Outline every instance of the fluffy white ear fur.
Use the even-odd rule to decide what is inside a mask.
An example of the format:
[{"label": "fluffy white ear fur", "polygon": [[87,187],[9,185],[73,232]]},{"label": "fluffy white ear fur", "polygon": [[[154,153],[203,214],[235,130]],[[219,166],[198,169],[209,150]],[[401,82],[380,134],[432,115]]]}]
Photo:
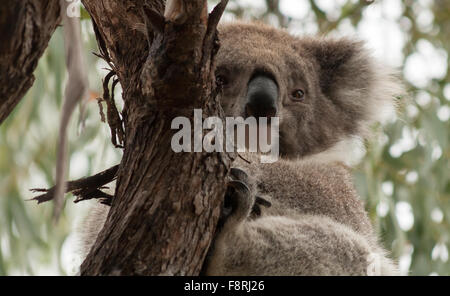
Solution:
[{"label": "fluffy white ear fur", "polygon": [[369,61],[373,64],[371,65],[374,75],[372,85],[367,106],[368,122],[369,125],[375,122],[379,122],[383,124],[396,117],[397,101],[394,97],[405,96],[405,88],[401,81],[399,73],[394,69],[385,65],[380,61],[374,58]]},{"label": "fluffy white ear fur", "polygon": [[[379,123],[383,125],[396,118],[396,112],[398,105],[396,97],[401,96],[405,96],[405,89],[396,70],[371,57],[367,53],[367,63],[370,63],[369,68],[373,69],[373,76],[369,90],[368,97],[364,99],[367,116],[359,124],[359,136],[349,136],[342,139],[332,147],[320,153],[304,158],[306,160],[311,160],[321,162],[341,162],[349,166],[353,166],[359,163],[365,155],[366,150],[364,144],[364,139],[370,138],[373,133],[372,127],[375,123]],[[361,93],[359,89],[353,92]],[[349,92],[348,96],[353,96]]]},{"label": "fluffy white ear fur", "polygon": [[348,166],[353,166],[359,163],[364,156],[366,151],[364,146],[363,139],[360,137],[354,136],[356,137],[348,137],[341,140],[333,146],[325,151],[302,158],[300,161],[310,161],[322,163],[329,163],[340,162]]}]

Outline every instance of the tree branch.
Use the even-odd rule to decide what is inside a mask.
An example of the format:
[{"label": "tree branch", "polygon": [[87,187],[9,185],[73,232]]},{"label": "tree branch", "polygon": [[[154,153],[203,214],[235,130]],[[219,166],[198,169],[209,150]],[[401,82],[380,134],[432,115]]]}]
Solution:
[{"label": "tree branch", "polygon": [[64,29],[64,40],[66,64],[68,75],[68,79],[64,95],[64,102],[61,114],[57,152],[55,187],[53,219],[57,221],[63,208],[64,197],[66,182],[66,175],[68,166],[67,153],[67,130],[72,114],[79,102],[88,97],[89,85],[83,52],[79,18],[73,17],[69,17],[67,10],[70,4],[64,0],[60,0],[61,10],[61,17],[63,21]]},{"label": "tree branch", "polygon": [[[74,202],[78,202],[84,200],[94,198],[100,198],[111,197],[104,195],[100,194],[97,190],[102,188],[106,184],[112,182],[116,177],[119,165],[116,165],[95,175],[68,182],[65,188],[65,193],[73,192],[75,196],[80,196]],[[30,190],[33,192],[46,192],[44,193],[29,200],[35,200],[39,204],[53,199],[56,191],[56,185],[48,189],[36,188]],[[99,193],[95,196],[92,196],[92,192]]]},{"label": "tree branch", "polygon": [[49,40],[60,21],[60,9],[58,1],[34,0],[26,0],[22,1],[10,0],[2,0],[0,3],[0,34],[2,41],[0,44],[0,124],[5,120],[32,85],[35,79],[33,73],[37,65],[39,59],[47,47]]}]

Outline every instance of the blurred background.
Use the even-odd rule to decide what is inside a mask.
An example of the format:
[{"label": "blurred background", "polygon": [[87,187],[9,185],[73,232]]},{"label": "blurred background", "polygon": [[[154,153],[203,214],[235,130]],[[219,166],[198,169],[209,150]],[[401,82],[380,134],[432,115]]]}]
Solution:
[{"label": "blurred background", "polygon": [[[260,20],[286,29],[296,35],[317,34],[340,36],[352,36],[365,40],[375,56],[400,70],[408,90],[408,97],[400,99],[398,116],[390,120],[384,128],[376,139],[366,143],[367,152],[355,171],[355,182],[372,220],[378,229],[386,248],[393,251],[393,256],[398,259],[403,275],[450,275],[450,265],[448,251],[450,244],[450,203],[449,160],[450,78],[448,59],[450,47],[450,0],[377,0],[368,6],[364,1],[350,0],[231,0],[222,21],[231,21],[235,19]],[[47,188],[53,186],[58,125],[66,76],[62,30],[58,27],[35,72],[36,81],[25,97],[0,127],[0,275],[71,275],[76,273],[81,260],[78,251],[79,242],[76,235],[76,229],[90,205],[89,201],[73,204],[73,197],[68,197],[62,218],[56,226],[51,222],[52,204],[38,204],[26,200],[36,196],[28,190],[34,188]],[[107,73],[106,64],[91,53],[98,51],[89,15],[81,8],[83,42],[86,54],[92,98],[73,115],[69,131],[70,147],[70,180],[91,175],[118,163],[122,152],[111,145],[109,128],[101,121],[95,97],[100,96],[102,79]],[[116,91],[117,99],[121,91],[119,85]],[[210,0],[210,9],[217,2]],[[120,99],[116,100],[121,110]]]}]

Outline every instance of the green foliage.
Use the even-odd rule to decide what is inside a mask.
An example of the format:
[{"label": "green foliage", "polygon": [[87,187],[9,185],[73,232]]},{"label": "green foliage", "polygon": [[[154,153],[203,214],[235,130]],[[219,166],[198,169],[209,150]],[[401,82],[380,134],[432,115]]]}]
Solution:
[{"label": "green foliage", "polygon": [[[70,252],[61,253],[65,242],[72,244],[72,260],[76,260],[76,241],[68,240],[74,229],[74,222],[82,217],[83,211],[86,207],[82,205],[74,205],[70,196],[65,211],[59,223],[55,226],[51,221],[52,203],[38,205],[33,201],[25,201],[35,196],[29,189],[34,188],[48,188],[54,184],[54,174],[59,117],[66,76],[62,30],[58,29],[52,38],[45,54],[41,59],[35,72],[36,80],[33,86],[8,118],[0,127],[0,275],[18,274],[73,274],[75,269],[66,257],[71,257]],[[70,170],[70,178],[78,178],[95,173],[119,161],[121,153],[110,147],[109,132],[105,125],[100,123],[96,100],[90,100],[85,107],[85,127],[81,132],[80,111],[75,111],[69,131],[69,140],[71,164],[75,168]],[[99,68],[104,67],[93,54],[87,56],[90,81],[93,91],[99,93],[101,89],[101,77],[106,73]],[[96,51],[96,41],[88,20],[82,23],[86,53]]]},{"label": "green foliage", "polygon": [[[448,255],[450,227],[449,128],[450,74],[447,70],[439,74],[433,74],[433,61],[428,59],[430,67],[416,68],[413,61],[425,51],[442,54],[448,69],[448,53],[450,49],[450,2],[445,0],[397,1],[377,0],[368,7],[363,1],[275,0],[245,1],[231,0],[225,18],[261,19],[274,25],[284,27],[295,33],[358,34],[366,20],[381,10],[380,23],[397,3],[401,13],[393,18],[403,37],[400,51],[402,56],[394,61],[404,74],[408,95],[399,99],[399,119],[390,122],[377,137],[368,143],[366,156],[355,172],[355,182],[369,213],[388,249],[392,249],[396,258],[414,275],[450,275]],[[62,34],[58,28],[35,73],[36,81],[26,96],[0,128],[0,275],[15,274],[63,274],[74,273],[67,262],[67,247],[74,223],[82,217],[84,206],[79,204],[74,205],[69,197],[62,220],[56,226],[51,223],[52,204],[37,205],[25,200],[34,196],[27,189],[53,186],[58,122],[66,76]],[[108,128],[101,122],[96,101],[86,103],[86,127],[80,132],[80,115],[78,109],[73,118],[69,133],[71,162],[70,178],[77,178],[100,171],[119,161],[121,153],[112,147]],[[93,54],[87,54],[90,84],[94,91],[101,93],[101,79],[106,73],[100,69],[105,66]],[[86,53],[97,52],[95,39],[86,10],[82,10],[82,28]],[[284,8],[287,2],[301,4],[305,11],[298,17]],[[419,78],[429,78],[415,81],[414,71],[419,71]],[[381,39],[389,49],[390,41]],[[210,1],[212,5],[219,1]]]}]

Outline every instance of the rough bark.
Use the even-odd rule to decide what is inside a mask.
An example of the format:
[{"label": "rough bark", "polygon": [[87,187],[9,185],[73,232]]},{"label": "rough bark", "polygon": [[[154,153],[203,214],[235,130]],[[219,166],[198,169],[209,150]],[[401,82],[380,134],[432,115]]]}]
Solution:
[{"label": "rough bark", "polygon": [[81,267],[81,275],[195,275],[199,273],[213,236],[219,215],[221,202],[226,188],[225,180],[230,164],[231,157],[225,153],[174,153],[171,148],[171,137],[176,132],[169,127],[173,118],[181,115],[193,118],[193,108],[202,108],[204,116],[222,116],[220,107],[214,93],[213,58],[217,45],[215,25],[219,18],[226,1],[208,18],[206,0],[174,1],[179,10],[168,14],[164,23],[162,1],[101,0],[83,0],[84,5],[92,17],[101,53],[115,71],[123,88],[124,109],[122,114],[125,133],[123,158],[119,168],[115,194],[107,220],[94,245]]},{"label": "rough bark", "polygon": [[0,3],[0,35],[2,39],[0,43],[0,125],[11,112],[32,85],[35,78],[33,74],[39,59],[48,45],[49,40],[60,21],[60,9],[58,1],[38,0],[25,0],[21,1],[13,0],[2,0]]}]

